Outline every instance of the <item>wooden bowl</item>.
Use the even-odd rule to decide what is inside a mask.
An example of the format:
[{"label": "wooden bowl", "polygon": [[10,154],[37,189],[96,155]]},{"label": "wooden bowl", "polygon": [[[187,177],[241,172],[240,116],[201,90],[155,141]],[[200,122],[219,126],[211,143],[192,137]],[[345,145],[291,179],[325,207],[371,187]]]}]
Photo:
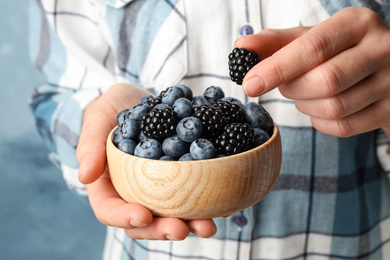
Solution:
[{"label": "wooden bowl", "polygon": [[273,136],[266,143],[251,150],[238,154],[214,159],[195,161],[163,161],[141,158],[124,153],[114,146],[111,140],[112,131],[108,136],[107,145],[107,157],[109,170],[112,182],[119,195],[127,202],[140,204],[146,207],[156,216],[171,217],[176,217],[184,219],[200,219],[220,217],[229,215],[247,208],[255,204],[261,200],[268,194],[275,184],[279,175],[281,164],[281,140],[278,128],[275,124]]}]

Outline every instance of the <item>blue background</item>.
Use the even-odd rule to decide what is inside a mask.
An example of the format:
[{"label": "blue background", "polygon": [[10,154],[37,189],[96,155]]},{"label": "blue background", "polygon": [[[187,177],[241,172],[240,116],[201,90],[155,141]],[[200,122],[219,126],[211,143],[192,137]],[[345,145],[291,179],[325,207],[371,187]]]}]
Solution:
[{"label": "blue background", "polygon": [[61,172],[47,159],[48,151],[34,125],[34,120],[27,104],[30,93],[43,79],[33,66],[29,58],[27,37],[28,33],[28,2],[33,0],[24,0],[10,1],[0,0],[0,97],[0,244],[0,258],[8,260],[28,259],[32,260],[39,259],[55,260],[60,259],[75,260],[79,259],[90,260],[101,258],[104,243],[105,227],[97,221],[90,207],[87,202],[68,190],[61,176]]}]

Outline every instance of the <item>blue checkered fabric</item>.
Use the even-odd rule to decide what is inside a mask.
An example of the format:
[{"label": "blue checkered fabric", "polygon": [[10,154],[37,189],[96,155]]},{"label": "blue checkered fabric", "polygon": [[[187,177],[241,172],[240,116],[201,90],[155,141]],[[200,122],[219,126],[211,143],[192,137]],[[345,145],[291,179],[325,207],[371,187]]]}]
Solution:
[{"label": "blue checkered fabric", "polygon": [[[83,109],[93,100],[115,83],[126,82],[143,87],[155,93],[175,84],[187,84],[199,96],[209,85],[220,85],[227,96],[234,96],[245,102],[252,101],[229,79],[226,62],[234,40],[239,37],[242,26],[249,25],[256,31],[266,28],[282,28],[303,25],[314,25],[347,6],[364,6],[374,9],[384,21],[390,22],[389,2],[385,1],[367,1],[279,0],[270,1],[246,0],[235,1],[217,0],[211,1],[157,0],[43,0],[32,1],[31,36],[32,57],[37,67],[46,75],[47,83],[36,88],[30,103],[40,132],[52,152],[51,157],[62,169],[69,188],[85,194],[85,189],[77,180],[78,165],[75,152],[81,127]],[[123,230],[108,227],[104,259],[153,259],[208,259],[212,260],[237,259],[390,259],[390,148],[389,138],[379,130],[347,138],[338,138],[313,130],[309,118],[296,110],[293,102],[282,97],[275,89],[258,100],[271,114],[278,125],[282,136],[283,160],[280,176],[274,188],[266,198],[254,206],[227,218],[216,218],[218,233],[210,239],[202,239],[192,235],[182,242],[133,240],[125,236]]]}]

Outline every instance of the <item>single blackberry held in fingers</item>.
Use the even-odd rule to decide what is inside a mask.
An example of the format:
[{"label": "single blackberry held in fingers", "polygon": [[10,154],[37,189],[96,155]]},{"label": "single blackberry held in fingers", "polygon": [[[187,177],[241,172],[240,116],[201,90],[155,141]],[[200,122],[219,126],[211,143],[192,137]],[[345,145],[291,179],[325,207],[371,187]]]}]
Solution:
[{"label": "single blackberry held in fingers", "polygon": [[228,57],[229,61],[228,60],[229,68],[229,74],[231,78],[232,81],[238,83],[236,84],[241,85],[244,78],[248,71],[252,68],[258,63],[260,62],[260,60],[257,54],[244,48],[234,48]]},{"label": "single blackberry held in fingers", "polygon": [[176,126],[178,122],[176,114],[171,108],[166,107],[162,109],[154,108],[147,114],[143,118],[140,124],[140,128],[146,137],[150,139],[155,139],[161,141],[168,137],[173,136],[176,132]]},{"label": "single blackberry held in fingers", "polygon": [[249,124],[245,123],[233,123],[226,125],[224,130],[214,141],[214,143],[217,153],[222,154],[231,155],[240,153],[250,149],[252,144],[254,141],[254,130]]}]

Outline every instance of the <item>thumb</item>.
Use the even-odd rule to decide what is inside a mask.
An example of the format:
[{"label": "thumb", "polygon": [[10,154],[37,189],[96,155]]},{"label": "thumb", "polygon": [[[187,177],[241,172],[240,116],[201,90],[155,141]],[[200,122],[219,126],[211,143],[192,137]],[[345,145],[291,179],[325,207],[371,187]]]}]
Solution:
[{"label": "thumb", "polygon": [[[79,171],[79,178],[80,182],[87,184],[91,183],[98,179],[104,171],[106,167],[106,138],[115,125],[115,121],[111,120],[115,117],[116,111],[114,110],[109,113],[107,111],[99,111],[99,100],[92,102],[85,112],[83,126],[77,149],[77,156],[80,168]],[[94,112],[88,112],[89,110]]]}]

